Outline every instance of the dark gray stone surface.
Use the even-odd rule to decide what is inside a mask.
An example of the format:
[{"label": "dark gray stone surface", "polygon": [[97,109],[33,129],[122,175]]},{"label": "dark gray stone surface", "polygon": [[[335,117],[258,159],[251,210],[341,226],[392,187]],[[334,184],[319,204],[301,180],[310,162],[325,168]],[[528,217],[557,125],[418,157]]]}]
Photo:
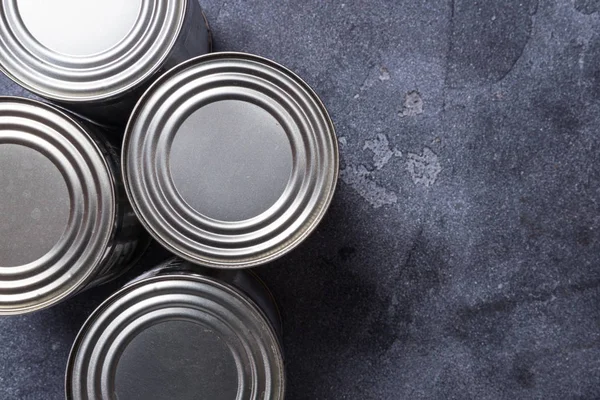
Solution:
[{"label": "dark gray stone surface", "polygon": [[[327,218],[313,236],[288,257],[258,271],[271,286],[283,310],[290,399],[600,399],[600,29],[600,2],[596,0],[495,0],[332,1],[206,0],[204,5],[214,31],[217,49],[253,52],[274,59],[295,70],[315,88],[329,108],[340,137],[343,168],[338,191]],[[28,316],[0,319],[0,399],[61,399],[63,391],[63,372],[72,340],[87,314],[122,281],[88,292],[60,306]],[[0,77],[1,93],[24,93]]]}]

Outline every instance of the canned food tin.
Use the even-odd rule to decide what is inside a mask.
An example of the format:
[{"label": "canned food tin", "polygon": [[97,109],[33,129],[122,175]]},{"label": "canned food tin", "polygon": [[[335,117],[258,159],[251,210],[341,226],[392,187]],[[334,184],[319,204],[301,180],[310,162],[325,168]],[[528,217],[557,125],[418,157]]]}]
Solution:
[{"label": "canned food tin", "polygon": [[122,166],[127,193],[140,220],[156,239],[176,255],[193,262],[220,268],[238,268],[255,266],[277,258],[298,245],[319,223],[331,202],[338,175],[338,149],[333,125],[323,104],[307,84],[289,70],[271,61],[252,55],[237,53],[215,53],[188,61],[171,70],[156,81],[144,95],[136,107],[126,130]]},{"label": "canned food tin", "polygon": [[172,260],[122,289],[102,304],[85,323],[73,346],[66,371],[66,400],[143,399],[280,400],[284,398],[285,380],[283,358],[278,331],[279,321],[275,306],[266,287],[247,271],[212,271],[178,260]]},{"label": "canned food tin", "polygon": [[118,125],[125,123],[133,106],[153,76],[191,57],[206,53],[210,50],[210,33],[197,0],[15,0],[0,0],[0,68],[14,81],[35,93],[87,117]]},{"label": "canned food tin", "polygon": [[13,97],[0,97],[0,238],[0,314],[19,314],[48,307],[92,284],[97,284],[112,278],[123,272],[147,247],[148,238],[131,209],[120,181],[119,161],[117,153],[110,143],[65,113],[51,106],[31,100]]}]

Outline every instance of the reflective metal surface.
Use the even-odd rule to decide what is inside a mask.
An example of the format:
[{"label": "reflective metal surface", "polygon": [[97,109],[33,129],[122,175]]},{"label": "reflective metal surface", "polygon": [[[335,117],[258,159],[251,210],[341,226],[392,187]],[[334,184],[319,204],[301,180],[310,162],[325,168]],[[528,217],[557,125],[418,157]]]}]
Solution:
[{"label": "reflective metal surface", "polygon": [[0,97],[0,238],[0,314],[17,314],[45,308],[84,288],[94,281],[105,280],[122,272],[147,244],[146,236],[133,214],[123,192],[118,165],[117,153],[109,143],[94,135],[91,130],[56,108],[30,100],[12,97]]},{"label": "reflective metal surface", "polygon": [[269,300],[256,282],[248,286],[254,280],[248,273],[239,271],[222,275],[223,280],[204,274],[209,271],[175,260],[133,282],[107,300],[90,317],[80,332],[71,352],[66,375],[66,396],[67,400],[149,399],[280,400],[284,398],[285,382],[283,358],[276,329],[254,299],[258,297],[268,304]]},{"label": "reflective metal surface", "polygon": [[199,5],[196,0],[52,0],[0,0],[0,66],[7,75],[21,85],[39,95],[62,104],[81,114],[114,122],[126,117],[151,77],[185,59],[208,52],[210,35]]},{"label": "reflective metal surface", "polygon": [[191,60],[170,71],[153,84],[137,105],[126,131],[123,158],[123,173],[128,194],[138,216],[154,237],[172,252],[190,261],[221,268],[241,268],[265,263],[290,251],[312,231],[324,215],[334,193],[338,172],[338,151],[333,124],[317,95],[295,74],[274,62],[252,55],[237,53],[218,53]]}]

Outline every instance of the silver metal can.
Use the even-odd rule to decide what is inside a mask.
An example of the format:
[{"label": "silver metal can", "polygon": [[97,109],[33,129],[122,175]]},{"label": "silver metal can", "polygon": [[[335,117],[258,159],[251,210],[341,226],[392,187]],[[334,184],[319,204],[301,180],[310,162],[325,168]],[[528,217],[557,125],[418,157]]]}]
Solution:
[{"label": "silver metal can", "polygon": [[149,238],[139,223],[127,200],[121,180],[117,149],[103,137],[94,133],[95,127],[88,126],[56,108],[36,101],[13,97],[0,97],[0,238],[0,315],[20,314],[46,308],[87,287],[104,282],[119,275],[140,256],[149,243]]},{"label": "silver metal can", "polygon": [[91,315],[81,330],[72,348],[66,372],[66,400],[143,399],[204,399],[283,400],[285,390],[285,375],[279,328],[280,322],[275,304],[267,288],[250,271],[228,271],[208,270],[175,258],[125,287],[107,300]]},{"label": "silver metal can", "polygon": [[80,114],[107,124],[120,125],[125,123],[135,103],[154,77],[184,60],[210,51],[210,35],[206,21],[197,0],[52,0],[0,0],[0,69],[17,83],[40,96],[57,103]]},{"label": "silver metal can", "polygon": [[179,257],[207,266],[222,268],[244,268],[266,263],[290,251],[312,232],[324,215],[333,197],[338,175],[338,148],[333,125],[323,104],[307,84],[292,72],[276,63],[253,55],[238,53],[215,53],[188,61],[167,72],[152,85],[135,108],[126,130],[122,166],[127,193],[139,218],[156,240]]}]

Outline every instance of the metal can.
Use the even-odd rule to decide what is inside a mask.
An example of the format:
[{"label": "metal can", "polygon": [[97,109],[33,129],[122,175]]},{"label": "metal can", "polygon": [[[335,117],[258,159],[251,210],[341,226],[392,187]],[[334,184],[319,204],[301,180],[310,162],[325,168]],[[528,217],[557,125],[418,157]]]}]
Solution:
[{"label": "metal can", "polygon": [[122,166],[126,189],[133,207],[141,221],[158,242],[180,257],[207,266],[222,268],[244,268],[266,263],[290,251],[312,232],[324,215],[332,199],[337,182],[339,158],[334,126],[323,104],[315,93],[301,78],[277,63],[257,56],[239,53],[215,53],[187,61],[166,73],[149,88],[135,108],[126,130]]},{"label": "metal can", "polygon": [[126,286],[103,303],[89,318],[79,333],[71,351],[66,372],[66,400],[135,399],[206,399],[283,400],[285,391],[284,362],[279,330],[280,322],[275,304],[268,290],[250,271],[230,271],[208,270],[175,258]]},{"label": "metal can", "polygon": [[80,114],[107,124],[124,125],[135,103],[154,77],[184,60],[210,51],[210,33],[205,19],[197,0],[91,0],[87,1],[69,0],[0,0],[0,67],[5,74],[19,84],[38,95]]},{"label": "metal can", "polygon": [[89,126],[56,108],[33,100],[14,97],[0,97],[0,238],[0,315],[20,314],[46,308],[91,285],[98,284],[115,277],[125,271],[147,247],[149,239],[134,214],[127,200],[120,177],[118,150],[100,135],[95,133],[96,128]]}]

